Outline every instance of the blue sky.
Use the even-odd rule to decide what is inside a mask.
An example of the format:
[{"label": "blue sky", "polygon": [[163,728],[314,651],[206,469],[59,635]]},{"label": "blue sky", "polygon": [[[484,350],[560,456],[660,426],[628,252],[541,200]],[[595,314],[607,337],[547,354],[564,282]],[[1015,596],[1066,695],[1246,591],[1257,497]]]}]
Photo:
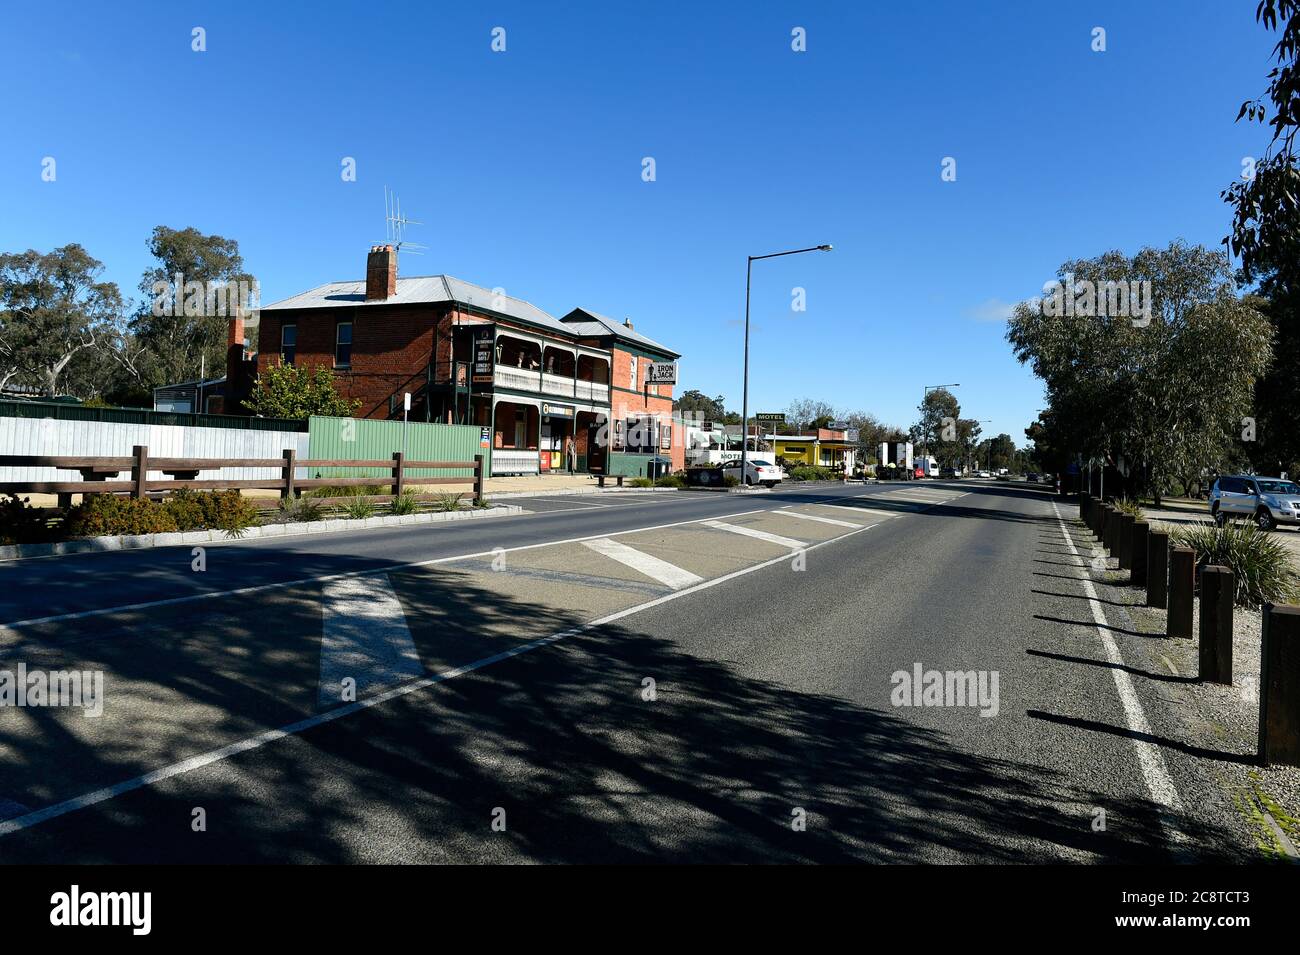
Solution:
[{"label": "blue sky", "polygon": [[[755,264],[750,411],[780,410],[791,398],[816,397],[906,426],[927,384],[955,382],[964,413],[1024,444],[1023,430],[1043,404],[1040,384],[1010,356],[999,319],[1010,302],[1036,295],[1064,259],[1184,239],[1218,247],[1229,220],[1218,193],[1268,141],[1264,129],[1233,123],[1240,102],[1263,91],[1274,36],[1254,24],[1255,2],[814,3],[514,4],[10,4],[0,47],[6,118],[0,153],[0,250],[82,243],[128,293],[149,263],[144,242],[157,223],[235,237],[268,303],[330,280],[362,278],[367,245],[383,238],[383,186],[395,188],[426,254],[401,257],[403,275],[447,273],[524,298],[558,316],[579,305],[619,318],[683,353],[680,383],[740,405],[745,256],[829,242],[836,250]],[[191,51],[192,27],[206,29],[207,52]],[[356,158],[357,182],[341,180],[342,157]],[[41,181],[43,157],[56,158],[57,181]],[[943,157],[956,158],[957,181],[941,181]],[[793,287],[806,288],[807,311],[791,311]],[[791,51],[793,28],[806,29],[807,52]],[[642,158],[655,158],[656,182],[642,181]],[[1095,26],[1106,29],[1106,52],[1091,51]],[[491,31],[505,28],[506,52],[493,53]]]}]

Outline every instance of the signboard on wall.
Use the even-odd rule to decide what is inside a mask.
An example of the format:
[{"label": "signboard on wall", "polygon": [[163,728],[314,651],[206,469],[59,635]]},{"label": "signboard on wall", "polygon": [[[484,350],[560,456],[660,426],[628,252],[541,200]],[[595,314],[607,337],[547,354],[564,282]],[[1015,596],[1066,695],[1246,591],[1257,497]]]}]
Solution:
[{"label": "signboard on wall", "polygon": [[574,406],[556,404],[543,402],[541,406],[541,412],[542,416],[556,418],[572,418],[576,415]]},{"label": "signboard on wall", "polygon": [[646,384],[677,384],[677,362],[648,362],[647,367]]},{"label": "signboard on wall", "polygon": [[494,378],[495,348],[494,331],[491,327],[475,329],[473,347],[473,357],[472,382],[476,384],[483,383],[492,383]]}]

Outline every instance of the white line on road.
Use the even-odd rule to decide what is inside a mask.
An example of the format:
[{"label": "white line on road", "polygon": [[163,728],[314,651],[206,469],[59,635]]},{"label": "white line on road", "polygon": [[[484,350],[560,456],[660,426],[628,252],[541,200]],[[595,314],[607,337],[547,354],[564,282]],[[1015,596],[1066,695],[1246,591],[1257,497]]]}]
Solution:
[{"label": "white line on road", "polygon": [[803,513],[788,509],[778,509],[775,513],[779,515],[824,523],[843,527],[854,528],[861,527],[862,524],[853,522]]},{"label": "white line on road", "polygon": [[[1185,838],[1180,829],[1172,823],[1169,814],[1183,811],[1181,800],[1170,776],[1160,748],[1149,739],[1154,735],[1143,710],[1119,649],[1107,628],[1109,626],[1091,578],[1085,575],[1079,578],[1087,598],[1090,610],[1113,676],[1132,738],[1142,776],[1152,799],[1166,810],[1161,822],[1173,842],[1182,843]],[[1051,502],[1063,537],[1070,551],[1078,556],[1077,551],[1056,503]]]},{"label": "white line on road", "polygon": [[612,559],[641,573],[646,576],[675,590],[701,583],[704,578],[666,561],[609,538],[601,538],[583,542],[583,546]]},{"label": "white line on road", "polygon": [[[459,667],[419,679],[368,698],[360,700],[186,759],[118,783],[0,822],[0,838],[134,791],[262,747],[275,741],[300,734],[342,718],[514,657],[716,586],[790,560],[789,554],[771,559],[613,613],[584,624],[540,638]],[[870,530],[873,524],[806,547],[810,552]]]},{"label": "white line on road", "polygon": [[322,628],[318,701],[324,707],[346,702],[342,680],[354,679],[355,699],[425,674],[402,608],[387,574],[369,577],[330,581],[322,589]]},{"label": "white line on road", "polygon": [[818,502],[813,506],[828,507],[853,512],[859,514],[875,515],[885,519],[893,518],[905,513],[914,513],[896,510],[887,510],[862,506],[827,504]]},{"label": "white line on road", "polygon": [[784,547],[797,550],[806,548],[804,542],[744,526],[731,524],[715,520],[707,520],[700,522],[706,526],[753,538]]},{"label": "white line on road", "polygon": [[[701,523],[701,518],[649,526],[506,548],[502,548],[392,565],[379,569],[367,569],[249,586],[221,591],[213,591],[115,606],[8,622],[0,625],[0,637],[17,637],[12,628],[92,618],[109,614],[131,612],[229,597],[274,591],[321,582],[362,577],[471,559],[581,542],[601,537],[614,537]],[[758,508],[728,515],[732,518],[767,512],[772,508]]]}]

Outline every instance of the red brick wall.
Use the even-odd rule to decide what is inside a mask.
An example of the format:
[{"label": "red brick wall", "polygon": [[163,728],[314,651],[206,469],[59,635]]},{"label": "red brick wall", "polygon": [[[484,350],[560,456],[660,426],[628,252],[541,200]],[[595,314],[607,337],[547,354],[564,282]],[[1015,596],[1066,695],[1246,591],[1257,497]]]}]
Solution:
[{"label": "red brick wall", "polygon": [[[628,389],[632,380],[632,354],[615,344],[612,350],[612,363],[611,411],[616,420],[638,414],[654,414],[658,416],[662,426],[670,425],[672,416],[672,385],[645,385],[647,366],[652,360],[642,355],[636,356],[636,391],[632,394]],[[660,448],[659,453],[672,458],[674,471],[684,468],[685,436],[681,428],[673,423],[672,444],[671,449]]]}]

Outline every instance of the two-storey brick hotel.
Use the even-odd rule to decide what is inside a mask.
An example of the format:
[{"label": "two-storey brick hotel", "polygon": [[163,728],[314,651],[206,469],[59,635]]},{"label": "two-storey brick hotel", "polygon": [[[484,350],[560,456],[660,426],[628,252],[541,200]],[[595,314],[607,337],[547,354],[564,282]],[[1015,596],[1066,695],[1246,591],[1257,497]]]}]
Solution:
[{"label": "two-storey brick hotel", "polygon": [[[683,441],[674,439],[672,384],[655,382],[660,377],[672,380],[677,353],[633,330],[631,321],[620,323],[581,307],[558,319],[525,301],[445,275],[398,278],[396,249],[386,244],[370,249],[365,280],[329,283],[260,309],[258,373],[281,361],[307,367],[333,367],[341,395],[362,401],[357,416],[401,419],[407,392],[413,397],[409,420],[477,425],[491,429],[493,473],[543,473],[564,468],[567,438],[573,438],[577,471],[644,474],[644,470],[620,467],[610,455],[659,455],[676,471],[684,465]],[[232,333],[229,382],[251,381],[252,362],[242,359],[242,331]]]}]

